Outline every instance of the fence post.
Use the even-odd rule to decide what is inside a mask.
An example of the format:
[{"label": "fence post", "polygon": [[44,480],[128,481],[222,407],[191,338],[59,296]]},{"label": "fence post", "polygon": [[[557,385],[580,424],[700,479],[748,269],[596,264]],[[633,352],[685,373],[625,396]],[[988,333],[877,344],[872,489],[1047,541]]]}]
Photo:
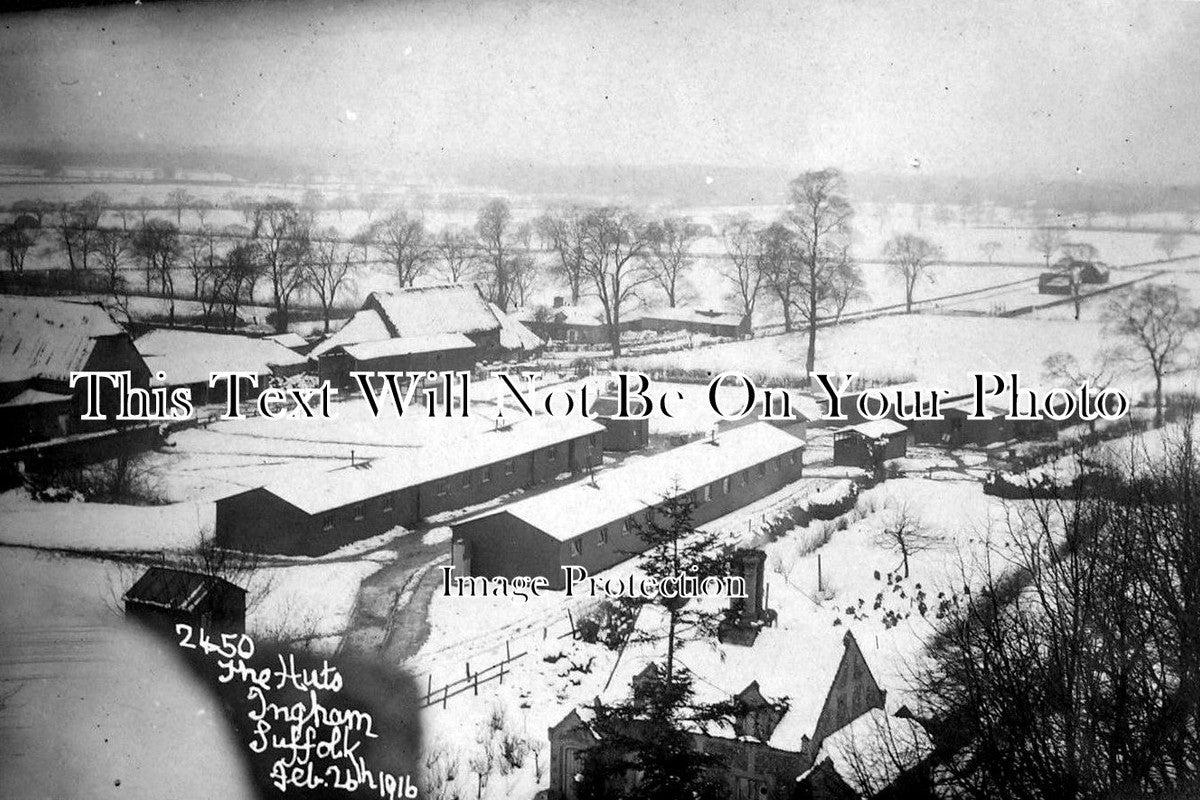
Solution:
[{"label": "fence post", "polygon": [[474,676],[474,686],[473,684],[474,692],[474,696],[478,696],[479,679],[478,678],[479,673],[477,671]]},{"label": "fence post", "polygon": [[449,684],[446,684],[443,688],[443,699],[442,703],[443,709],[446,709],[447,705],[448,698]]},{"label": "fence post", "polygon": [[432,689],[432,673],[430,672],[427,676],[427,685],[426,704],[428,705],[431,699]]},{"label": "fence post", "polygon": [[570,631],[573,639],[577,638],[576,637],[575,624],[570,610],[568,607],[567,612],[570,627]]}]

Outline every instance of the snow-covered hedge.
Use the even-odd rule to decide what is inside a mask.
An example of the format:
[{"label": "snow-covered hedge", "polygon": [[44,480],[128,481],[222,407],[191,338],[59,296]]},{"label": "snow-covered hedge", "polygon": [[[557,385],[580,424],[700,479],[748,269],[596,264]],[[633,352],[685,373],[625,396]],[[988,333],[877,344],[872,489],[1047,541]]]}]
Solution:
[{"label": "snow-covered hedge", "polygon": [[851,480],[840,480],[832,485],[808,497],[808,510],[813,518],[821,520],[831,520],[849,511],[855,506],[858,495],[858,486]]}]

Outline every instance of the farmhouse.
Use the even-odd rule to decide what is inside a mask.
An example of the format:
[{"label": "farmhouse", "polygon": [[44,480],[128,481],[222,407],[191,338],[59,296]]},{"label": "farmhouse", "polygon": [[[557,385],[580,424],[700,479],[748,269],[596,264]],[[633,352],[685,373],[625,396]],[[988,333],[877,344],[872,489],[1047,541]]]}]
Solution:
[{"label": "farmhouse", "polygon": [[489,577],[544,576],[552,587],[562,588],[562,566],[577,565],[594,574],[622,562],[647,547],[636,534],[636,527],[667,496],[691,493],[695,504],[693,519],[698,524],[711,521],[776,491],[801,477],[804,441],[762,422],[725,431],[706,439],[608,470],[585,482],[567,486],[506,505],[499,510],[462,521],[452,527],[454,561],[460,575]]},{"label": "farmhouse", "polygon": [[149,568],[124,595],[125,615],[173,635],[175,624],[184,623],[210,631],[243,632],[245,626],[246,590],[221,577],[180,569],[155,566]]},{"label": "farmhouse", "polygon": [[[394,293],[372,292],[361,307],[342,328],[312,349],[308,357],[319,360],[319,375],[338,385],[349,382],[348,373],[358,361],[390,360],[395,363],[439,360],[471,366],[478,362],[518,357],[541,346],[541,340],[523,325],[486,300],[475,285],[447,284],[410,288]],[[386,342],[414,338],[421,341],[388,349]],[[345,348],[365,344],[373,346],[354,355]],[[464,353],[463,338],[471,342],[473,348],[469,354]],[[459,337],[438,339],[454,334]]]},{"label": "farmhouse", "polygon": [[589,470],[601,463],[603,427],[592,420],[540,416],[454,441],[440,441],[437,446],[424,447],[409,456],[351,463],[331,470],[314,471],[216,500],[216,540],[222,547],[272,553],[313,555],[325,553],[351,542],[413,524],[432,515],[477,504],[552,479],[561,474]]},{"label": "farmhouse", "polygon": [[666,333],[683,331],[694,334],[701,334],[718,337],[743,338],[751,334],[750,316],[741,313],[723,310],[676,307],[645,310],[638,315],[638,329]]},{"label": "farmhouse", "polygon": [[877,469],[887,460],[904,457],[907,452],[908,428],[894,420],[882,419],[844,427],[834,431],[834,464],[838,466],[850,466],[872,471]]},{"label": "farmhouse", "polygon": [[253,398],[268,385],[270,378],[294,375],[304,371],[308,363],[305,357],[270,339],[237,335],[170,329],[155,329],[138,338],[135,344],[153,375],[164,374],[163,381],[154,380],[153,384],[171,387],[188,386],[194,405],[225,402],[225,382],[210,390],[209,383],[211,373],[218,371],[239,371],[252,373],[259,380],[257,389],[242,384],[242,397]]},{"label": "farmhouse", "polygon": [[[115,422],[80,420],[86,409],[86,397],[82,382],[73,389],[69,385],[70,373],[80,371],[129,371],[133,387],[147,388],[150,371],[127,334],[99,304],[75,303],[35,297],[0,296],[0,446],[13,446],[111,427]],[[101,413],[116,414],[116,390],[106,387],[101,393]]]},{"label": "farmhouse", "polygon": [[[853,634],[846,631],[839,644],[836,631],[829,631],[827,640],[806,641],[802,654],[796,648],[798,632],[782,627],[764,628],[751,647],[724,644],[684,647],[678,663],[691,674],[698,702],[737,701],[742,709],[731,722],[718,722],[692,732],[693,747],[721,757],[720,777],[727,783],[731,797],[792,799],[796,783],[815,763],[825,743],[838,740],[841,731],[865,717],[872,720],[883,717],[886,698]],[[550,798],[575,800],[584,752],[603,743],[592,706],[585,706],[572,711],[550,730]],[[655,678],[665,660],[665,635],[637,637],[649,643],[626,646],[599,700],[609,704],[624,701],[635,684]],[[646,606],[637,627],[650,635],[666,624],[658,606]]]},{"label": "farmhouse", "polygon": [[[515,317],[530,328],[535,334],[545,339],[573,344],[607,344],[610,338],[602,310],[594,306],[564,305],[562,297],[556,297],[552,309],[542,306],[526,307],[515,313]],[[622,323],[622,330],[629,330],[629,323]]]}]

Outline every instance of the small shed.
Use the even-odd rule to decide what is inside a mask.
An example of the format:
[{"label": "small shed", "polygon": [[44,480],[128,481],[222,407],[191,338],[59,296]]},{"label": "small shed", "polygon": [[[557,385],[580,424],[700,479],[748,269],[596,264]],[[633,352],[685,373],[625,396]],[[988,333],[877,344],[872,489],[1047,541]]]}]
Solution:
[{"label": "small shed", "polygon": [[972,398],[943,405],[941,409],[944,421],[940,436],[940,443],[953,448],[971,444],[982,446],[1005,441],[1014,436],[1013,424],[1008,418],[1008,412],[1004,407],[988,403],[984,407],[985,419],[972,419],[975,409],[975,402]]},{"label": "small shed", "polygon": [[155,566],[149,568],[124,595],[126,617],[137,619],[153,627],[173,632],[176,624],[184,623],[208,630],[239,633],[245,630],[246,593],[244,589],[221,577],[183,569]]},{"label": "small shed", "polygon": [[844,427],[834,431],[834,464],[838,466],[850,466],[870,470],[878,468],[884,461],[905,456],[907,452],[908,427],[887,418]]},{"label": "small shed", "polygon": [[[645,448],[649,438],[649,418],[616,418],[619,408],[619,399],[613,396],[601,396],[594,403],[591,410],[597,421],[605,426],[604,451],[628,452]],[[627,411],[632,415],[641,412],[641,401],[632,397]]]}]

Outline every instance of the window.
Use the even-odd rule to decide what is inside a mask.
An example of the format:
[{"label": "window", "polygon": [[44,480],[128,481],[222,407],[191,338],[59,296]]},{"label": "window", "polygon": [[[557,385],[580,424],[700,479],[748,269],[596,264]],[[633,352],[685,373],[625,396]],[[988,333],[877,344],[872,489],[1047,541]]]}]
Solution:
[{"label": "window", "polygon": [[796,454],[793,452],[788,455],[789,465],[794,466],[796,462]]},{"label": "window", "polygon": [[355,521],[360,521],[365,518],[365,513],[364,504],[360,503],[353,506],[353,515]]},{"label": "window", "polygon": [[622,535],[627,536],[631,534],[633,527],[630,520],[628,518],[622,522]]},{"label": "window", "polygon": [[448,494],[448,481],[445,479],[439,479],[436,484],[436,493],[439,497]]},{"label": "window", "polygon": [[582,540],[576,539],[570,542],[570,552],[571,556],[576,557],[580,556],[582,552]]},{"label": "window", "polygon": [[390,513],[394,510],[395,500],[395,493],[390,493],[381,498],[382,512],[386,514]]},{"label": "window", "polygon": [[640,429],[635,425],[632,429],[632,438],[635,442],[639,440],[640,436]]},{"label": "window", "polygon": [[598,438],[597,434],[591,434],[589,437],[590,446],[594,448],[598,445]]},{"label": "window", "polygon": [[549,461],[553,462],[557,461],[558,452],[557,447],[550,447],[547,453]]},{"label": "window", "polygon": [[708,502],[712,500],[713,492],[712,485],[707,485],[703,487],[702,502]]},{"label": "window", "polygon": [[506,462],[505,469],[505,475],[511,475],[515,473],[516,467],[516,459],[510,459]]},{"label": "window", "polygon": [[461,488],[468,490],[472,487],[472,477],[470,472],[462,473],[461,480]]},{"label": "window", "polygon": [[722,489],[724,494],[729,494],[731,489],[731,477],[725,477],[722,481]]},{"label": "window", "polygon": [[333,530],[334,526],[334,519],[333,515],[325,515],[322,519],[322,530],[327,532]]},{"label": "window", "polygon": [[484,467],[481,473],[481,483],[486,484],[492,481],[492,466]]},{"label": "window", "polygon": [[742,470],[741,477],[741,484],[744,486],[749,483],[749,470]]},{"label": "window", "polygon": [[765,476],[766,472],[766,463],[765,462],[757,464],[757,476],[761,477]]},{"label": "window", "polygon": [[607,526],[600,528],[598,535],[598,544],[602,546],[607,544],[609,540],[609,532]]}]

